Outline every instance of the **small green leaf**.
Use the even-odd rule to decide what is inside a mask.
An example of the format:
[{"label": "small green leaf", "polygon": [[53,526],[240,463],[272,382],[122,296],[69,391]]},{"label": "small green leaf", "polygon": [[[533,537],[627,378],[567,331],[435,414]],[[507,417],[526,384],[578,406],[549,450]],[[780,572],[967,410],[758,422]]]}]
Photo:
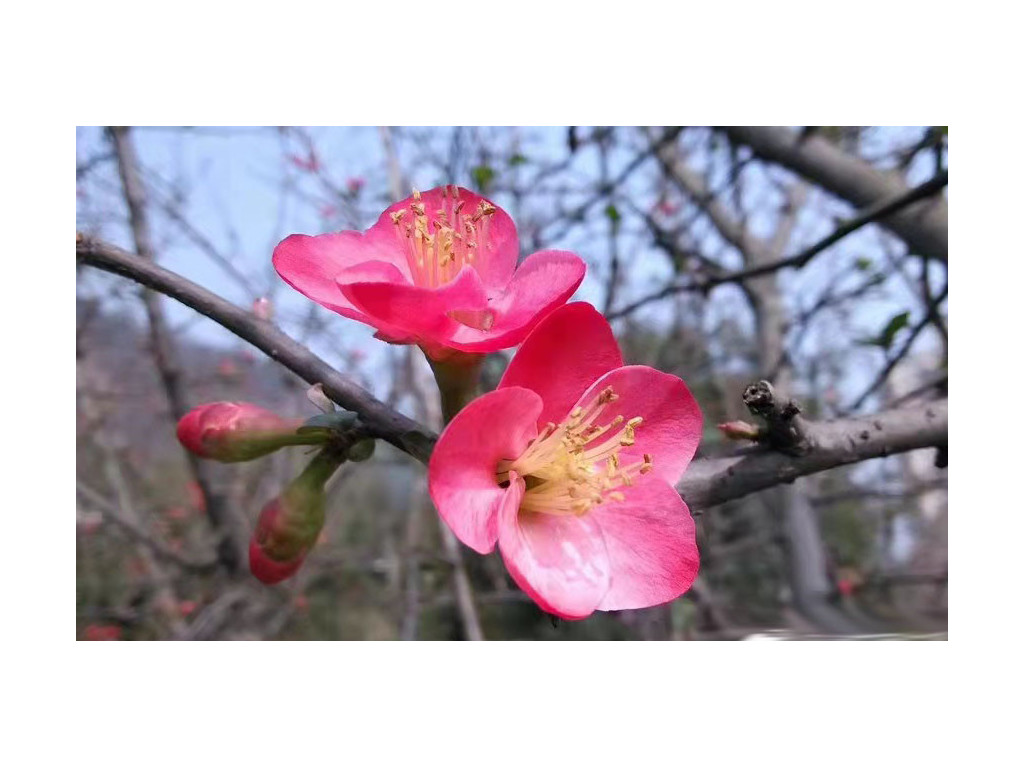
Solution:
[{"label": "small green leaf", "polygon": [[888,351],[890,348],[898,332],[909,325],[910,312],[903,312],[894,316],[889,322],[878,337],[879,345]]},{"label": "small green leaf", "polygon": [[350,447],[347,453],[348,460],[355,462],[360,462],[369,459],[374,453],[376,444],[374,439],[370,438],[366,438],[356,443]]},{"label": "small green leaf", "polygon": [[495,176],[494,170],[489,165],[480,165],[475,167],[470,171],[474,182],[479,192],[486,192],[488,186]]},{"label": "small green leaf", "polygon": [[873,262],[869,258],[865,257],[860,257],[855,260],[854,264],[856,269],[860,271],[865,272],[871,269]]},{"label": "small green leaf", "polygon": [[519,153],[515,153],[509,160],[509,165],[514,167],[520,165],[528,163],[528,158],[526,156]]},{"label": "small green leaf", "polygon": [[300,434],[324,430],[333,431],[348,429],[354,427],[358,419],[358,415],[350,411],[341,410],[330,413],[321,413],[309,419],[296,431]]},{"label": "small green leaf", "polygon": [[614,225],[621,221],[621,216],[617,208],[614,204],[609,203],[605,209],[605,214]]}]

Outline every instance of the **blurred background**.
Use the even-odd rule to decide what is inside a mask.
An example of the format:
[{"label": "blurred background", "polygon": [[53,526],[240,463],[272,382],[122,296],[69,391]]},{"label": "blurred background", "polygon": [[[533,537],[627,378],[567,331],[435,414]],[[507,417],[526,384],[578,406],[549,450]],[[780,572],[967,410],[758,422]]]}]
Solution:
[{"label": "blurred background", "polygon": [[[706,415],[700,457],[735,451],[715,425],[746,417],[741,392],[752,380],[769,379],[816,420],[863,414],[946,394],[947,356],[947,262],[918,231],[891,221],[866,225],[803,261],[741,279],[717,279],[800,254],[876,201],[860,194],[872,181],[898,193],[947,174],[948,131],[946,127],[806,127],[786,129],[808,152],[777,152],[758,129],[597,127],[77,128],[76,137],[77,230],[136,252],[149,251],[160,264],[244,307],[269,298],[275,323],[391,406],[426,423],[437,413],[432,377],[418,349],[375,342],[371,329],[325,310],[289,288],[271,268],[271,250],[287,234],[368,228],[389,204],[419,189],[453,182],[487,195],[508,211],[518,226],[522,257],[543,248],[572,249],[589,264],[576,299],[592,302],[611,320],[628,362],[650,365],[685,379]],[[248,575],[244,551],[257,514],[308,459],[299,447],[241,466],[191,462],[175,439],[174,391],[188,408],[212,400],[246,400],[290,416],[314,416],[305,383],[221,327],[174,301],[145,292],[132,282],[80,265],[77,278],[77,631],[79,639],[570,639],[703,640],[757,637],[944,638],[947,626],[947,484],[944,458],[927,449],[838,468],[696,512],[702,570],[692,590],[669,605],[600,614],[581,622],[554,622],[514,586],[499,557],[446,546],[426,490],[424,467],[381,441],[370,462],[345,466],[332,482],[327,523],[319,544],[295,578],[267,588]],[[509,353],[488,358],[484,380],[493,387],[508,361]]]}]

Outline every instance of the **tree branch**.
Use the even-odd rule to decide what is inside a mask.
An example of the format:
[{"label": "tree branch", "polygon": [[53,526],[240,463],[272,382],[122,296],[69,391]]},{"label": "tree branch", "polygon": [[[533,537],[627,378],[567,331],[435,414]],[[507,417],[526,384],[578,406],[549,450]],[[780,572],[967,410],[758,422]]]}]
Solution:
[{"label": "tree branch", "polygon": [[[800,456],[791,456],[761,447],[728,457],[700,459],[691,463],[678,488],[692,509],[701,509],[837,466],[947,443],[948,405],[945,399],[922,405],[884,412],[873,416],[822,423],[804,422],[807,452]],[[322,383],[328,396],[341,406],[358,413],[369,434],[386,441],[426,464],[437,436],[427,428],[388,407],[278,329],[185,278],[106,243],[78,236],[76,247],[78,261],[133,280],[176,299],[229,329],[311,384]]]},{"label": "tree branch", "polygon": [[[723,127],[724,133],[733,141],[747,146],[762,159],[777,163],[821,186],[858,207],[871,207],[883,200],[906,193],[907,187],[897,176],[880,171],[857,157],[847,154],[826,139],[813,135],[802,138],[797,131],[780,127]],[[932,200],[919,202],[887,217],[881,223],[903,239],[915,253],[944,262],[948,262],[948,206],[944,198],[938,197]]]}]

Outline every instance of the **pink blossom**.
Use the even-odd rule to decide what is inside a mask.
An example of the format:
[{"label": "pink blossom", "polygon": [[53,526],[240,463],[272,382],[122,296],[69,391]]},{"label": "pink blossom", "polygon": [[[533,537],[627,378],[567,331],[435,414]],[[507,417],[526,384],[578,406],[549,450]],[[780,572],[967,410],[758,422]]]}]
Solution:
[{"label": "pink blossom", "polygon": [[352,177],[348,179],[346,184],[348,192],[352,195],[356,195],[361,191],[365,184],[365,180],[361,177]]},{"label": "pink blossom", "polygon": [[183,600],[178,603],[178,610],[182,618],[186,618],[194,612],[198,606],[196,602],[191,600]]},{"label": "pink blossom", "polygon": [[304,437],[295,433],[302,421],[284,419],[272,412],[250,403],[240,402],[215,402],[202,405],[192,410],[179,421],[177,435],[182,445],[198,456],[224,462],[248,461],[269,454],[286,445],[303,444],[319,441],[323,436],[308,435]]},{"label": "pink blossom", "polygon": [[542,317],[569,298],[583,279],[586,264],[575,254],[563,251],[542,251],[529,256],[517,267],[519,244],[515,226],[508,214],[486,199],[460,187],[444,186],[411,196],[384,211],[375,225],[365,232],[349,231],[312,236],[291,235],[276,247],[272,259],[279,276],[297,290],[328,309],[376,328],[378,337],[393,343],[417,343],[433,358],[443,357],[447,349],[479,354],[518,345]]},{"label": "pink blossom", "polygon": [[301,170],[316,174],[320,169],[320,161],[314,149],[310,148],[306,157],[294,154],[289,154],[288,158],[293,165]]},{"label": "pink blossom", "polygon": [[694,455],[701,436],[702,416],[695,400],[682,380],[645,366],[625,366],[608,322],[590,304],[576,303],[559,308],[546,317],[527,338],[506,371],[497,389],[475,400],[458,413],[439,438],[429,465],[429,491],[441,516],[463,543],[483,554],[497,545],[514,580],[545,611],[569,619],[585,618],[594,611],[641,608],[670,601],[690,588],[700,565],[693,519],[674,486]]}]

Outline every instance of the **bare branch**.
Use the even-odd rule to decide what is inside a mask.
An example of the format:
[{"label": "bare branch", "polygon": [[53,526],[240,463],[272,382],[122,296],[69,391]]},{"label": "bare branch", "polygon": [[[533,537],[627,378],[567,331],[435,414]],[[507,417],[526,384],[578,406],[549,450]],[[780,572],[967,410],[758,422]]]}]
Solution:
[{"label": "bare branch", "polygon": [[[806,456],[794,457],[763,449],[730,457],[694,460],[678,487],[693,509],[707,507],[830,468],[864,460],[947,443],[947,402],[943,400],[911,408],[885,412],[873,417],[807,425],[807,438],[812,448]],[[178,300],[210,318],[252,344],[311,384],[321,382],[329,397],[343,407],[359,413],[370,434],[387,441],[426,464],[437,436],[425,427],[388,407],[275,327],[180,276],[108,244],[79,236],[76,249],[78,259],[83,263],[132,279]]]},{"label": "bare branch", "polygon": [[[897,176],[879,171],[860,159],[846,153],[824,138],[814,135],[801,137],[798,131],[780,127],[726,127],[722,129],[732,141],[749,146],[755,154],[768,161],[775,162],[818,184],[858,207],[870,207],[907,192],[906,186]],[[944,198],[936,197],[931,200],[919,202],[887,217],[881,223],[903,239],[915,253],[944,262],[948,262],[948,207]]]}]

